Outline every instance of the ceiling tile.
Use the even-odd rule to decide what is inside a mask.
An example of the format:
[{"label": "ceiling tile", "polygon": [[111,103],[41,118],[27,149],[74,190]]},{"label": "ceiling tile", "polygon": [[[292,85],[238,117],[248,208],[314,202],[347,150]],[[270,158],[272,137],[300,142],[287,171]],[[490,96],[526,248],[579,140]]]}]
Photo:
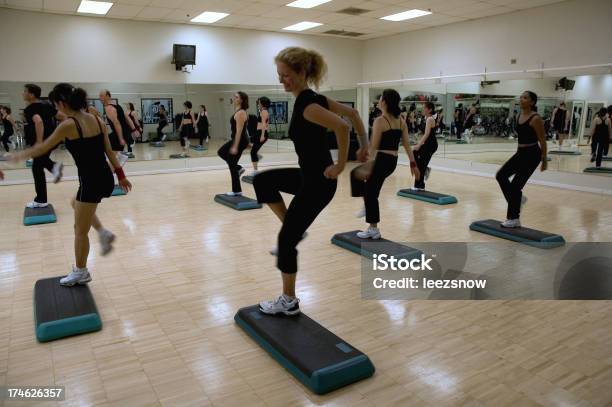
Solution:
[{"label": "ceiling tile", "polygon": [[44,0],[43,7],[45,11],[56,11],[72,13],[76,12],[80,3],[80,0]]},{"label": "ceiling tile", "polygon": [[146,6],[150,4],[152,0],[113,0],[115,3],[115,5],[120,4]]},{"label": "ceiling tile", "polygon": [[18,8],[28,9],[41,10],[42,12],[43,6],[43,0],[7,0],[6,2],[7,6]]},{"label": "ceiling tile", "polygon": [[139,19],[158,20],[163,18],[174,10],[166,8],[150,7],[144,7],[138,14],[135,18]]},{"label": "ceiling tile", "polygon": [[111,8],[107,14],[108,17],[117,18],[132,18],[137,16],[144,7],[142,6],[134,5],[114,4]]}]

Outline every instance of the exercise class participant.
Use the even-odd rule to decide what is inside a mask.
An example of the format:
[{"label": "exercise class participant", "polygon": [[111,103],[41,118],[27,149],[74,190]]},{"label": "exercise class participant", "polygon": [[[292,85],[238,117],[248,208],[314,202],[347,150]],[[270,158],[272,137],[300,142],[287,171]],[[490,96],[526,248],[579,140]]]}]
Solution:
[{"label": "exercise class participant", "polygon": [[459,103],[454,112],[454,121],[456,136],[457,139],[460,140],[463,132],[464,114],[463,104]]},{"label": "exercise class participant", "polygon": [[476,122],[477,108],[475,104],[472,105],[471,105],[465,118],[463,125],[463,129],[464,131],[469,130],[468,135],[469,138],[472,134],[472,129]]},{"label": "exercise class participant", "polygon": [[189,146],[189,138],[193,137],[195,133],[195,129],[194,125],[196,122],[195,117],[192,111],[192,103],[189,101],[185,101],[183,105],[185,109],[181,117],[180,125],[178,130],[180,135],[180,143],[183,150],[180,156],[186,157]]},{"label": "exercise class participant", "polygon": [[601,168],[602,159],[605,151],[609,144],[612,134],[610,130],[611,126],[610,119],[606,108],[602,107],[598,112],[593,119],[591,126],[593,130],[591,142],[595,147],[595,162],[597,168]]},{"label": "exercise class participant", "polygon": [[[49,104],[40,101],[41,89],[38,85],[31,84],[24,85],[23,98],[28,105],[24,110],[25,124],[24,128],[26,144],[30,146],[36,146],[42,143],[52,134],[56,127],[56,122],[55,117],[57,113],[55,109]],[[62,162],[55,162],[51,160],[50,155],[52,151],[57,145],[57,143],[47,150],[45,154],[40,155],[33,159],[32,170],[35,185],[36,197],[26,205],[29,208],[39,208],[48,206],[47,199],[47,191],[46,180],[44,170],[51,172],[53,176],[53,183],[59,182],[62,176],[63,166]]]},{"label": "exercise class participant", "polygon": [[569,132],[569,115],[566,106],[565,102],[561,102],[559,106],[554,109],[552,115],[551,120],[551,124],[558,136],[559,149],[561,149],[564,140],[567,136]]},{"label": "exercise class participant", "polygon": [[[521,205],[525,204],[527,199],[522,193],[522,189],[541,161],[541,171],[545,171],[547,167],[547,147],[543,119],[536,113],[537,95],[530,91],[525,91],[520,97],[519,103],[521,111],[517,119],[518,146],[517,151],[500,169],[496,174],[496,178],[508,203],[507,216],[506,221],[502,222],[500,226],[511,228],[521,227],[520,218]],[[513,176],[512,181],[509,179]]]},{"label": "exercise class participant", "polygon": [[359,238],[381,239],[381,235],[378,225],[380,215],[378,198],[385,179],[395,171],[397,165],[400,140],[410,160],[410,169],[415,178],[419,178],[419,172],[409,142],[409,135],[407,125],[401,116],[399,104],[401,99],[399,93],[392,89],[387,89],[382,92],[378,105],[382,112],[381,116],[374,121],[370,147],[370,156],[375,160],[356,168],[351,173],[351,193],[353,197],[363,197],[365,208],[359,213],[358,217],[366,216],[366,221],[369,225],[368,230],[356,233]]},{"label": "exercise class participant", "polygon": [[258,163],[261,157],[258,153],[262,146],[267,142],[269,135],[269,109],[271,101],[265,96],[258,99],[257,104],[258,111],[257,124],[257,130],[252,139],[252,145],[250,155],[254,171],[253,174],[254,176],[258,170]]},{"label": "exercise class participant", "polygon": [[[314,51],[296,47],[289,47],[281,51],[275,58],[279,79],[287,92],[291,92],[296,97],[288,133],[294,144],[298,158],[299,168],[281,168],[261,172],[254,177],[254,186],[259,203],[267,203],[283,224],[278,236],[278,247],[277,266],[281,273],[283,285],[283,293],[276,300],[260,302],[260,310],[267,314],[276,314],[295,315],[299,313],[299,300],[295,295],[295,287],[297,268],[297,246],[307,229],[332,199],[336,191],[338,175],[342,172],[348,157],[349,133],[349,126],[340,116],[349,117],[359,133],[361,146],[358,156],[362,161],[366,159],[368,142],[366,133],[358,111],[312,91],[308,85],[319,86],[327,69],[326,65],[321,55]],[[338,149],[338,161],[335,165],[330,152],[326,132],[328,128],[336,134]],[[280,192],[294,194],[293,198],[287,210]]]},{"label": "exercise class participant", "polygon": [[129,144],[133,144],[133,140],[131,136],[131,127],[128,123],[129,119],[119,104],[112,104],[111,93],[105,89],[99,92],[99,100],[103,103],[105,116],[112,132],[108,135],[112,150],[116,152],[121,167],[123,167],[128,160],[128,156],[119,153],[123,152],[124,146],[128,143],[128,151],[132,150]]},{"label": "exercise class participant", "polygon": [[87,267],[89,248],[88,232],[92,226],[98,233],[102,247],[101,254],[106,255],[111,251],[114,235],[103,227],[95,213],[102,198],[111,196],[114,186],[113,174],[106,161],[107,157],[116,173],[122,188],[128,193],[132,186],[125,176],[111,147],[106,128],[101,120],[87,112],[87,96],[84,90],[66,83],[62,83],[55,86],[49,96],[50,101],[55,104],[56,108],[65,114],[68,119],[59,124],[56,130],[42,143],[37,143],[34,147],[13,155],[15,160],[45,155],[60,142],[64,141],[78,168],[79,188],[72,204],[75,211],[75,257],[76,265],[68,275],[60,280],[60,284],[70,286],[87,283],[92,280]]},{"label": "exercise class participant", "polygon": [[157,113],[156,116],[158,116],[158,126],[156,130],[157,130],[158,141],[165,141],[165,140],[167,136],[163,134],[163,130],[168,124],[167,117],[167,113],[164,105],[160,105]]},{"label": "exercise class participant", "polygon": [[143,130],[138,112],[136,111],[133,103],[129,102],[128,104],[128,117],[131,121],[134,127],[133,138],[137,139],[142,140]]},{"label": "exercise class participant", "polygon": [[433,155],[438,150],[438,143],[435,135],[437,127],[437,117],[433,114],[435,109],[433,102],[425,102],[423,109],[425,120],[423,126],[423,135],[417,144],[413,148],[414,155],[419,171],[419,177],[415,176],[414,190],[425,190],[425,182],[428,178],[430,173],[430,169],[428,165]]},{"label": "exercise class participant", "polygon": [[5,151],[9,153],[9,143],[10,137],[14,134],[15,122],[11,115],[11,108],[3,105],[0,109],[0,116],[3,125],[4,131],[1,138]]},{"label": "exercise class participant", "polygon": [[226,194],[232,196],[242,195],[240,176],[245,170],[238,163],[242,153],[249,143],[247,132],[247,122],[248,116],[246,111],[249,106],[249,99],[246,93],[239,91],[234,96],[233,101],[235,112],[230,119],[231,133],[231,140],[220,147],[217,153],[228,165],[231,177],[232,191]]},{"label": "exercise class participant", "polygon": [[201,110],[198,114],[196,121],[196,125],[199,138],[199,146],[202,147],[204,142],[209,143],[209,128],[210,124],[208,119],[207,110],[205,105],[200,105]]}]

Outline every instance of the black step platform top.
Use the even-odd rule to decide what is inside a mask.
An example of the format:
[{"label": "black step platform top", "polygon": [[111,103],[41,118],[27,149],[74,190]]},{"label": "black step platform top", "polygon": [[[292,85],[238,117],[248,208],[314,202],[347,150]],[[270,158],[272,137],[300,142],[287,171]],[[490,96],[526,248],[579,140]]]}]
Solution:
[{"label": "black step platform top", "polygon": [[411,258],[420,256],[421,251],[408,246],[404,245],[382,238],[377,240],[367,239],[362,239],[357,236],[358,230],[335,234],[332,239],[332,243],[366,257],[370,257],[374,254],[385,254],[399,258]]},{"label": "black step platform top", "polygon": [[501,226],[501,221],[492,219],[474,221],[470,226],[470,229],[511,240],[519,242],[531,244],[543,248],[548,248],[557,247],[562,245],[566,242],[563,237],[559,235],[528,228],[524,227],[516,228],[506,228]]},{"label": "black step platform top", "polygon": [[214,198],[215,201],[219,203],[237,210],[259,209],[263,206],[256,200],[246,197],[242,195],[234,196],[230,196],[226,194],[217,194]]},{"label": "black step platform top", "polygon": [[35,285],[36,320],[39,324],[68,318],[91,313],[98,313],[90,290],[87,285],[76,285],[72,287],[65,287],[59,284],[60,277],[54,277],[45,279],[38,280]]},{"label": "black step platform top", "polygon": [[48,204],[46,207],[38,208],[30,208],[26,207],[24,211],[24,217],[28,217],[44,216],[55,215],[54,209],[52,205]]}]

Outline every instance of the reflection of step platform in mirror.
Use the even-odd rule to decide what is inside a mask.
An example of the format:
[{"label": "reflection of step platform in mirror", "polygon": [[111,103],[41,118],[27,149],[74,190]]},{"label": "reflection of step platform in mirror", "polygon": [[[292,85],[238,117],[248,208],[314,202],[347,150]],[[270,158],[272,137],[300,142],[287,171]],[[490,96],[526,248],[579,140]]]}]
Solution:
[{"label": "reflection of step platform in mirror", "polygon": [[250,175],[246,175],[241,178],[242,181],[249,184],[253,184],[253,182],[254,176]]},{"label": "reflection of step platform in mirror", "polygon": [[190,145],[190,148],[197,151],[206,151],[209,149],[205,146],[201,145]]},{"label": "reflection of step platform in mirror", "polygon": [[190,156],[189,155],[175,154],[171,154],[170,157],[171,159],[175,159],[190,158]]},{"label": "reflection of step platform in mirror", "polygon": [[112,193],[111,196],[121,196],[126,195],[125,191],[122,189],[120,185],[115,185]]},{"label": "reflection of step platform in mirror", "polygon": [[577,150],[550,150],[549,149],[548,154],[563,155],[579,155],[583,154],[579,151]]},{"label": "reflection of step platform in mirror", "polygon": [[165,147],[165,143],[161,141],[157,141],[155,142],[151,142],[148,144],[152,147],[156,147],[158,148]]},{"label": "reflection of step platform in mirror", "polygon": [[25,164],[27,168],[32,168],[33,162],[33,160],[31,159],[27,159],[29,160],[26,160]]},{"label": "reflection of step platform in mirror", "polygon": [[612,174],[612,167],[589,167],[585,169],[584,172],[589,173],[609,174]]},{"label": "reflection of step platform in mirror", "polygon": [[357,236],[358,229],[350,232],[338,233],[332,237],[331,242],[338,246],[371,259],[373,255],[385,254],[399,258],[409,259],[419,257],[422,252],[414,248],[397,243],[383,238],[375,240],[371,239],[362,239]]},{"label": "reflection of step platform in mirror", "polygon": [[135,158],[135,155],[131,152],[127,153],[120,153],[123,154],[125,156],[127,156],[129,158]]},{"label": "reflection of step platform in mirror", "polygon": [[255,200],[241,195],[237,196],[230,196],[226,194],[217,194],[214,198],[215,202],[222,204],[231,208],[239,211],[243,210],[258,209],[263,206]]},{"label": "reflection of step platform in mirror", "polygon": [[423,201],[439,205],[453,204],[458,202],[457,198],[453,196],[424,190],[417,190],[409,188],[398,191],[397,195],[404,197]]},{"label": "reflection of step platform in mirror", "polygon": [[245,332],[298,380],[316,394],[323,394],[372,376],[375,371],[373,364],[366,355],[313,320],[303,313],[293,316],[277,315],[273,316],[261,313],[258,305],[239,309],[234,318],[236,322]]},{"label": "reflection of step platform in mirror", "polygon": [[602,157],[602,161],[612,161],[612,157]]},{"label": "reflection of step platform in mirror", "polygon": [[57,221],[56,215],[53,207],[50,203],[46,207],[38,208],[30,208],[26,207],[24,213],[23,224],[26,226],[41,224],[54,223]]},{"label": "reflection of step platform in mirror", "polygon": [[524,227],[514,228],[506,228],[501,226],[501,221],[490,219],[472,222],[469,229],[476,231],[509,240],[545,249],[559,247],[564,245],[565,241],[562,236]]},{"label": "reflection of step platform in mirror", "polygon": [[90,332],[99,331],[102,327],[102,322],[94,301],[91,291],[87,285],[76,285],[72,287],[65,287],[59,284],[60,276],[38,280],[35,284],[34,293],[34,307],[35,329],[37,341],[46,342],[66,337]]}]

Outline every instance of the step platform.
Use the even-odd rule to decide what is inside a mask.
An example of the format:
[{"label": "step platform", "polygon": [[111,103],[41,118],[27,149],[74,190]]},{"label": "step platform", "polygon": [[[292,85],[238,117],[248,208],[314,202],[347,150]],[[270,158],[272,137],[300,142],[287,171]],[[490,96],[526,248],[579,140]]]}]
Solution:
[{"label": "step platform", "polygon": [[33,164],[33,159],[29,159],[27,160],[26,160],[25,164],[27,168],[32,168]]},{"label": "step platform", "polygon": [[577,156],[582,154],[580,151],[576,150],[550,150],[549,149],[548,154],[563,155],[575,155]]},{"label": "step platform", "polygon": [[439,205],[453,204],[458,202],[457,198],[453,196],[425,190],[401,189],[396,195],[404,197],[423,201]]},{"label": "step platform", "polygon": [[612,174],[612,167],[599,167],[601,168],[593,167],[589,167],[583,170],[585,171],[582,172],[591,173],[597,173],[608,174]]},{"label": "step platform", "polygon": [[524,227],[516,228],[505,228],[501,226],[501,221],[490,219],[472,222],[469,229],[476,231],[505,239],[526,244],[536,247],[546,249],[563,246],[566,242],[562,236]]},{"label": "step platform", "polygon": [[177,159],[190,158],[190,156],[188,155],[182,156],[184,155],[178,154],[171,154],[169,157],[172,159]]},{"label": "step platform", "polygon": [[209,149],[205,146],[195,145],[190,145],[190,148],[197,151],[206,151]]},{"label": "step platform", "polygon": [[120,185],[115,185],[112,193],[111,196],[121,196],[126,195],[125,191],[122,189]]},{"label": "step platform", "polygon": [[160,147],[165,147],[165,143],[161,141],[156,141],[158,142],[151,142],[150,141],[149,146],[153,147],[162,148]]},{"label": "step platform", "polygon": [[34,311],[36,339],[40,342],[46,342],[74,335],[97,331],[102,328],[102,322],[91,292],[87,285],[76,285],[72,287],[65,287],[60,285],[59,281],[61,277],[54,277],[39,280],[35,283],[34,294]]},{"label": "step platform", "polygon": [[231,208],[239,211],[243,210],[258,209],[263,206],[255,200],[244,196],[229,196],[225,194],[217,194],[214,198],[215,202],[222,204]]},{"label": "step platform", "polygon": [[24,211],[23,224],[26,226],[51,223],[55,223],[57,219],[53,206],[54,205],[48,204],[48,206],[41,208],[30,208],[26,207]]},{"label": "step platform", "polygon": [[239,309],[234,318],[237,324],[256,342],[297,379],[316,394],[324,394],[371,376],[376,372],[374,366],[366,355],[331,332],[303,313],[295,316],[272,316],[261,313],[258,305]]},{"label": "step platform", "polygon": [[[377,240],[367,239],[362,239],[357,236],[358,229],[350,232],[338,233],[332,237],[331,242],[338,246],[371,259],[374,254],[385,254],[398,258],[410,259],[420,257],[422,252],[414,248],[407,246],[382,238]],[[363,243],[368,244],[362,248]]]},{"label": "step platform", "polygon": [[249,184],[253,184],[253,182],[254,176],[248,175],[246,175],[241,178],[242,181]]},{"label": "step platform", "polygon": [[612,161],[612,157],[602,157],[602,161]]}]

